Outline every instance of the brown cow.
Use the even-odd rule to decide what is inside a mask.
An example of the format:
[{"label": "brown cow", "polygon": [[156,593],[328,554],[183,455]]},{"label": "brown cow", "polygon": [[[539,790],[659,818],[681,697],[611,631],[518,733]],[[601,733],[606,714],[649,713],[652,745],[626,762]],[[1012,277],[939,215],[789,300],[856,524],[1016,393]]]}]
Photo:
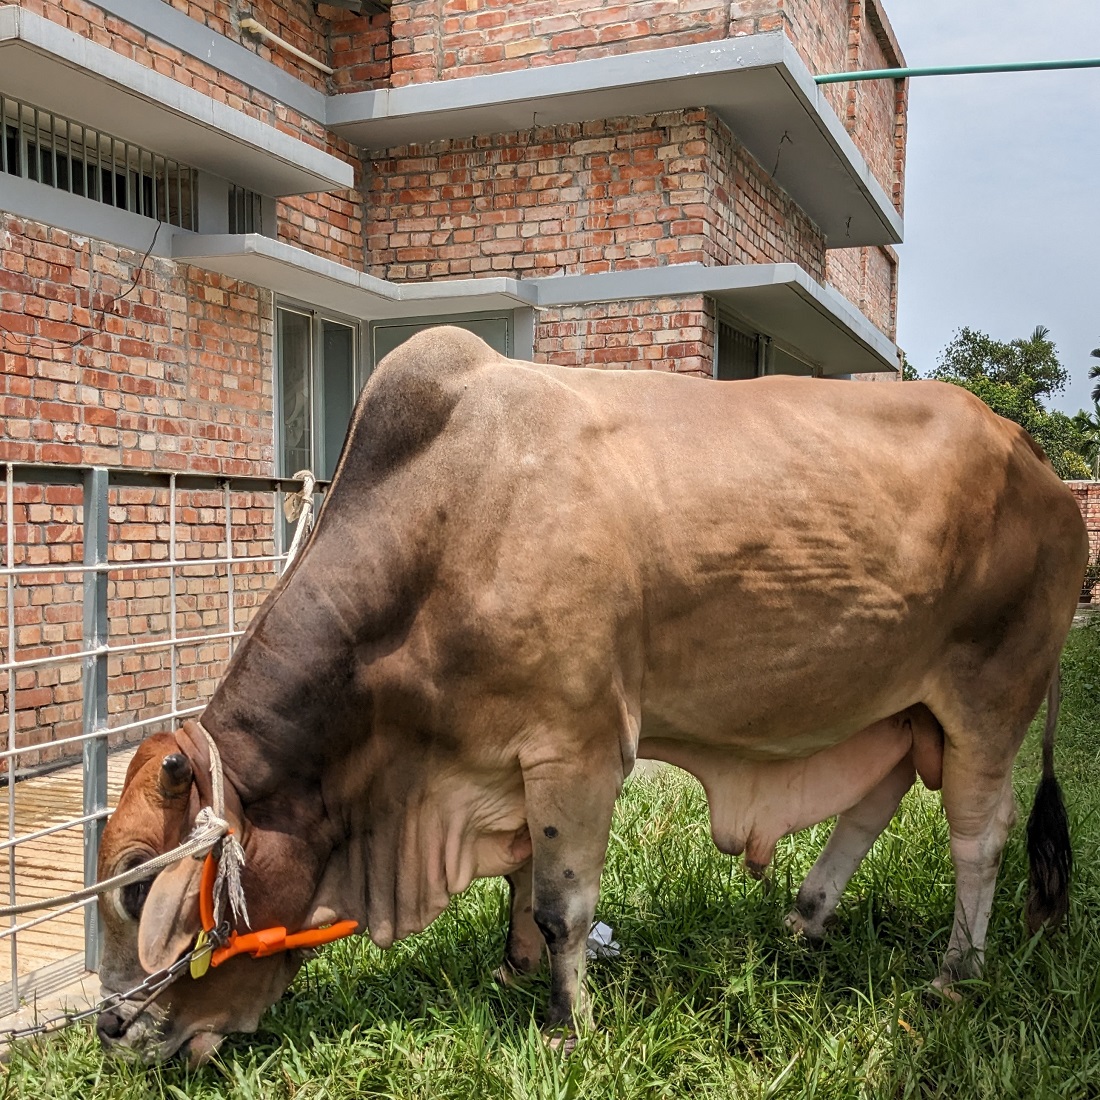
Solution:
[{"label": "brown cow", "polygon": [[[1075,501],[1028,436],[961,389],[932,382],[891,386],[782,377],[708,384],[667,374],[580,370],[506,361],[465,331],[438,327],[415,337],[383,361],[364,390],[316,533],[256,616],[202,717],[224,760],[234,821],[248,857],[244,880],[252,927],[305,928],[350,917],[382,948],[427,926],[475,877],[507,875],[513,896],[505,968],[526,975],[550,956],[549,1031],[568,1035],[580,1017],[585,956],[615,799],[637,756],[669,761],[696,775],[707,789],[715,844],[759,870],[783,834],[840,814],[830,841],[799,892],[790,925],[819,936],[848,880],[916,777],[942,791],[958,884],[954,925],[938,982],[941,987],[980,968],[999,858],[1015,813],[1010,769],[1030,721],[1051,688],[1044,775],[1032,817],[1032,925],[1065,909],[1069,837],[1051,762],[1059,653],[1070,626],[1087,556],[1086,532]],[[182,1049],[197,1063],[230,1031],[253,1029],[301,964],[299,953],[231,960],[196,982],[184,977],[151,1006],[125,1004],[99,1017],[102,1041],[160,1060]],[[209,792],[208,763],[194,726],[143,744],[103,839],[99,873],[108,876],[178,842]],[[106,990],[122,990],[180,956],[197,937],[199,863],[190,860],[101,901],[106,934],[101,977]]]}]

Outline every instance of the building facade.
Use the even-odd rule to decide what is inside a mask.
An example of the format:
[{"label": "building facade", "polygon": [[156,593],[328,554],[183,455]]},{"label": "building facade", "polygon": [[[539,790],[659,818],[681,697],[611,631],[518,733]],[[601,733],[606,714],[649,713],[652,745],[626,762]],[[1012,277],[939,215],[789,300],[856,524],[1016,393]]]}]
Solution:
[{"label": "building facade", "polygon": [[[111,723],[202,700],[272,571],[210,564],[229,554],[274,558],[282,527],[272,495],[257,485],[222,488],[219,479],[288,477],[306,466],[323,479],[332,471],[356,395],[376,361],[421,326],[460,322],[514,358],[732,379],[776,371],[896,380],[895,311],[905,169],[906,82],[816,85],[814,74],[899,65],[903,61],[880,0],[424,0],[317,3],[301,0],[23,0],[0,7],[0,461],[8,470],[6,568],[32,568],[0,611],[7,666],[86,646],[85,578],[63,568],[88,559],[88,496],[37,472],[42,465],[120,470],[107,497],[110,645],[171,636],[170,652],[111,652]],[[80,667],[18,665],[4,697],[25,768],[62,759],[82,727]],[[184,648],[178,636],[222,623],[222,636]]]}]

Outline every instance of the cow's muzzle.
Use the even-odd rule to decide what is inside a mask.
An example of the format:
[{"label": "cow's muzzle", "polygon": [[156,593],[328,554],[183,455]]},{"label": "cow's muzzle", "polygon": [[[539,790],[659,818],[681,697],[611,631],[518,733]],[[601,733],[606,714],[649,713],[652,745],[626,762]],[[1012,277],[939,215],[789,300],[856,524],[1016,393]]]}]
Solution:
[{"label": "cow's muzzle", "polygon": [[211,1030],[199,1030],[189,1033],[173,1034],[166,1011],[158,1006],[129,1002],[122,1002],[100,1013],[96,1020],[96,1033],[105,1051],[112,1057],[152,1065],[164,1062],[176,1055],[184,1060],[191,1069],[197,1069],[212,1057],[224,1039],[224,1034]]},{"label": "cow's muzzle", "polygon": [[100,1012],[96,1019],[96,1033],[104,1049],[113,1056],[153,1063],[171,1056],[177,1047],[165,1042],[164,1025],[166,1013],[159,1005],[131,1000],[124,1000]]}]

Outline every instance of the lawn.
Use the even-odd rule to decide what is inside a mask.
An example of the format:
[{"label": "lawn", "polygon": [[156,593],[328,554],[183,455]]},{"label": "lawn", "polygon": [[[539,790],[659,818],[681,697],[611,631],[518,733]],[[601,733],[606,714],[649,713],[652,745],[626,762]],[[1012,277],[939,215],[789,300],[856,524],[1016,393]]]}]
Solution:
[{"label": "lawn", "polygon": [[1039,773],[1038,723],[1027,740],[1016,767],[1021,820],[1010,840],[999,880],[984,980],[972,982],[963,1004],[943,1006],[926,992],[946,942],[953,904],[953,878],[939,797],[916,788],[851,884],[831,939],[819,950],[786,937],[780,925],[799,882],[828,835],[823,825],[781,843],[769,883],[754,882],[709,842],[704,801],[695,782],[675,770],[630,782],[617,812],[598,916],[612,925],[623,955],[589,966],[595,1025],[567,1060],[545,1048],[536,1025],[548,992],[543,978],[524,988],[501,988],[490,977],[502,954],[506,891],[501,881],[476,883],[426,932],[384,953],[357,939],[332,946],[307,966],[287,996],[265,1016],[258,1034],[226,1042],[215,1063],[195,1073],[178,1066],[149,1070],[104,1061],[89,1030],[74,1030],[14,1052],[0,1079],[0,1098],[246,1098],[320,1100],[366,1097],[542,1098],[663,1097],[1100,1097],[1100,875],[1092,861],[1100,836],[1100,629],[1076,629],[1063,658],[1065,696],[1055,757],[1071,816],[1076,863],[1069,931],[1028,939],[1021,919],[1027,877],[1022,828]]}]

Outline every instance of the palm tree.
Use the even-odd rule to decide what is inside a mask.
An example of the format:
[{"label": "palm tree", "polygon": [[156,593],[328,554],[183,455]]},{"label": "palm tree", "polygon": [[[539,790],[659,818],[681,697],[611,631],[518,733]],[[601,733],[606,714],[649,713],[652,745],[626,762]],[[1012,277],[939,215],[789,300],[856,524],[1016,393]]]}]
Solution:
[{"label": "palm tree", "polygon": [[[1097,382],[1092,391],[1092,398],[1095,404],[1100,404],[1100,380],[1100,363],[1090,366],[1088,376],[1090,380]],[[1092,349],[1091,357],[1100,360],[1100,348]]]},{"label": "palm tree", "polygon": [[[1092,469],[1094,480],[1100,480],[1100,407],[1094,403],[1094,411],[1090,413],[1084,410],[1080,410],[1071,418],[1081,437],[1083,444],[1082,456]],[[1100,376],[1100,366],[1090,368]]]}]

